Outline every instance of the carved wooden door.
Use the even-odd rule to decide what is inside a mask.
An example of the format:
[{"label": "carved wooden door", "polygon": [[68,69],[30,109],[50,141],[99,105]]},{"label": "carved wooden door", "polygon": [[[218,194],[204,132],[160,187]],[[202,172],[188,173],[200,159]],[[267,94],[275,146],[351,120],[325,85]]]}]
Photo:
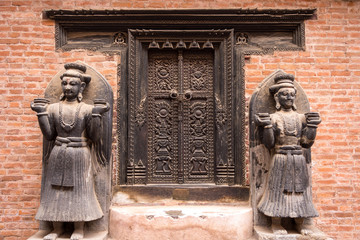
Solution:
[{"label": "carved wooden door", "polygon": [[148,59],[148,173],[148,183],[175,183],[214,182],[214,120],[213,63],[213,51],[189,51],[181,50],[175,51],[158,50],[149,52]]},{"label": "carved wooden door", "polygon": [[[125,184],[194,184],[198,183],[229,184],[234,184],[235,169],[233,145],[234,144],[232,115],[233,109],[233,74],[232,30],[202,31],[182,31],[160,30],[151,32],[139,30],[131,30],[129,34],[129,79],[128,86],[129,108],[127,140],[128,151],[123,154],[127,159],[126,168],[123,164],[121,170],[126,170]],[[120,126],[125,121],[119,121]],[[123,82],[124,88],[127,83]]]}]

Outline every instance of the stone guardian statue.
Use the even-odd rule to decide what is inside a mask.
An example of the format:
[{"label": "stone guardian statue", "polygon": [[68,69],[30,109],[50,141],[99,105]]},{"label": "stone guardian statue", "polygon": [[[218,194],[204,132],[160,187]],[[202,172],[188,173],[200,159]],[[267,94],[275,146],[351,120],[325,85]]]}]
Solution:
[{"label": "stone guardian statue", "polygon": [[[311,182],[311,159],[310,148],[315,140],[317,128],[321,121],[319,114],[315,112],[309,112],[308,102],[301,88],[298,104],[304,105],[298,111],[296,100],[300,86],[295,86],[293,75],[278,71],[267,82],[263,82],[262,89],[256,92],[256,97],[251,101],[250,112],[252,124],[251,129],[251,155],[253,179],[252,191],[253,205],[256,209],[255,224],[263,223],[267,220],[271,222],[272,233],[282,235],[288,233],[281,219],[292,220],[298,232],[304,235],[310,235],[312,231],[308,219],[318,216],[312,201]],[[272,102],[275,106],[269,107]]]},{"label": "stone guardian statue", "polygon": [[[104,194],[109,197],[109,186],[111,182],[108,176],[111,151],[111,136],[112,92],[105,83],[101,88],[102,76],[94,74],[92,69],[93,76],[86,74],[87,68],[84,64],[78,62],[65,64],[65,71],[57,75],[50,84],[47,90],[48,98],[36,98],[31,104],[31,109],[37,113],[40,128],[44,136],[43,171],[40,206],[35,218],[41,222],[40,228],[52,231],[44,236],[43,240],[55,240],[65,233],[68,228],[73,229],[70,240],[84,239],[85,231],[91,229],[96,231],[101,230],[106,231],[105,223],[101,223],[101,219],[106,215],[108,206],[101,206],[110,200],[104,199]],[[85,91],[92,83],[93,78],[95,78],[94,88]],[[54,95],[57,95],[58,101],[54,100]],[[100,97],[104,99],[95,99]]]}]

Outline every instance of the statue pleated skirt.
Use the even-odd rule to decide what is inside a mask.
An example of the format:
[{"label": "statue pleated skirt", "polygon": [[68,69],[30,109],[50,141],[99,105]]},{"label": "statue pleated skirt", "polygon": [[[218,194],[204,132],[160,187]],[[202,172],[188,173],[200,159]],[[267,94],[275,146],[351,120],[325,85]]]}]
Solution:
[{"label": "statue pleated skirt", "polygon": [[258,205],[258,210],[267,216],[276,217],[305,218],[319,216],[312,202],[312,198],[311,187],[309,183],[309,178],[306,161],[303,155],[295,155],[275,154],[272,159],[272,163],[270,167],[267,184],[263,195]]},{"label": "statue pleated skirt", "polygon": [[[88,146],[78,147],[67,147],[65,153],[61,150],[62,146],[55,145],[51,152],[50,156],[44,167],[43,186],[41,196],[40,206],[35,218],[42,221],[72,222],[85,221],[91,221],[101,218],[103,214],[94,189],[94,178],[91,165],[92,163],[90,150]],[[52,183],[51,178],[54,174],[58,165],[59,154],[65,154],[67,161],[72,161],[73,179],[73,186],[54,186]]]}]

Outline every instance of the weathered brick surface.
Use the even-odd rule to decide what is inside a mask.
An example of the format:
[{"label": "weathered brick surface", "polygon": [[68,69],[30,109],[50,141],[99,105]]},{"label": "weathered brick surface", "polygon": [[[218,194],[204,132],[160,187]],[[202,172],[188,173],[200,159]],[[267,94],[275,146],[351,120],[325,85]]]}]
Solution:
[{"label": "weathered brick surface", "polygon": [[48,83],[65,62],[80,60],[89,64],[105,75],[116,92],[116,65],[121,60],[94,52],[80,50],[68,52],[54,51],[54,21],[41,19],[41,12],[46,9],[91,9],[150,8],[257,8],[261,9],[278,8],[317,8],[317,19],[306,21],[306,52],[276,52],[272,55],[258,56],[251,56],[246,65],[246,96],[248,100],[260,81],[276,69],[281,69],[294,74],[310,98],[312,110],[320,112],[323,122],[319,129],[317,140],[313,148],[313,198],[320,215],[315,221],[318,227],[336,239],[360,239],[360,6],[360,1],[354,0],[275,0],[271,1],[207,0],[190,1],[186,0],[135,0],[131,1],[121,0],[103,1],[99,2],[83,0],[74,1],[64,0],[1,0],[0,5],[0,197],[0,239],[9,240],[25,239],[36,231],[38,224],[34,218],[39,202],[40,191],[42,138],[35,115],[29,108],[30,100],[42,95]]}]

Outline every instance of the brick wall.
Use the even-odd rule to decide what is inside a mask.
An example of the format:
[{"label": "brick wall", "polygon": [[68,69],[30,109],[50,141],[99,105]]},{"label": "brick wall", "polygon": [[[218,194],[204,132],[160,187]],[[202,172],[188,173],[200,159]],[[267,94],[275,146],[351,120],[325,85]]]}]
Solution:
[{"label": "brick wall", "polygon": [[313,186],[314,202],[321,216],[314,221],[319,228],[336,239],[360,239],[360,74],[360,1],[342,0],[323,1],[309,0],[240,1],[236,0],[200,0],[196,1],[182,0],[175,1],[165,0],[101,1],[101,7],[93,1],[81,0],[76,1],[62,0],[17,0],[12,1],[2,0],[0,4],[0,232],[0,238],[5,240],[26,239],[36,231],[38,224],[34,218],[39,202],[40,191],[42,138],[35,114],[29,108],[30,100],[42,95],[48,83],[65,62],[80,60],[92,66],[105,76],[116,91],[116,66],[120,59],[103,55],[96,52],[78,50],[69,52],[54,51],[54,21],[42,19],[41,12],[46,9],[91,9],[150,8],[255,8],[263,9],[276,8],[317,8],[317,19],[306,21],[306,52],[276,52],[272,55],[252,56],[246,65],[246,96],[248,100],[256,87],[268,74],[278,69],[293,73],[310,98],[312,109],[320,112],[323,122],[320,126],[316,143],[313,148]]}]

